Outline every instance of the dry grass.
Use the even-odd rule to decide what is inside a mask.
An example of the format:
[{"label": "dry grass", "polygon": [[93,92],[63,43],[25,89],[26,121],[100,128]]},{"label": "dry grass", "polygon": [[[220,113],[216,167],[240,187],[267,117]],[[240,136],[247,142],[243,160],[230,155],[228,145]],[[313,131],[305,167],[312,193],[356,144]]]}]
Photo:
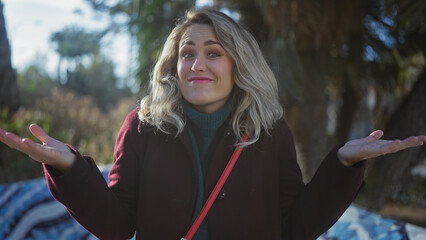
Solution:
[{"label": "dry grass", "polygon": [[412,204],[406,204],[398,202],[392,202],[384,205],[382,209],[380,210],[379,214],[385,217],[395,219],[401,220],[407,222],[426,228],[426,207]]}]

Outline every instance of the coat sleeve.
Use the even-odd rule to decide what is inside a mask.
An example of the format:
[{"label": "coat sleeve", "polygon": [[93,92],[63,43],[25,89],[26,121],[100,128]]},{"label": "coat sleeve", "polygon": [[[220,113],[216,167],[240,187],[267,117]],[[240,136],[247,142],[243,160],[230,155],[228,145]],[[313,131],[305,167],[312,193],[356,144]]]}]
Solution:
[{"label": "coat sleeve", "polygon": [[135,231],[137,194],[137,180],[138,174],[137,174],[140,157],[144,150],[136,146],[144,146],[144,138],[138,133],[138,125],[137,110],[133,110],[127,117],[121,128],[117,137],[114,153],[114,164],[109,174],[109,186],[107,184],[92,158],[86,156],[82,156],[74,147],[69,146],[76,156],[76,161],[68,172],[62,173],[48,165],[44,165],[45,175],[49,189],[55,199],[65,205],[70,214],[84,227],[100,239],[128,239],[132,237]]},{"label": "coat sleeve", "polygon": [[302,177],[300,169],[297,163],[296,154],[292,135],[284,120],[279,123],[279,136],[275,141],[280,143],[281,147],[277,149],[277,156],[280,160],[280,192],[282,219],[283,239],[315,239],[330,228],[340,217],[350,205],[357,195],[363,185],[363,181],[366,164],[364,160],[358,167],[347,167],[340,163],[337,157],[337,151],[341,145],[334,147],[323,160],[320,166],[309,183],[306,186],[302,181]]}]

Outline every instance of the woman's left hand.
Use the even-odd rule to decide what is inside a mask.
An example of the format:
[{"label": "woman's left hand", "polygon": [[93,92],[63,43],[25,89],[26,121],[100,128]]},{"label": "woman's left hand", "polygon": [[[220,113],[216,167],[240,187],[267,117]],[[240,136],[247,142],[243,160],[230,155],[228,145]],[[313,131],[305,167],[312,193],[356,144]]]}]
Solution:
[{"label": "woman's left hand", "polygon": [[342,164],[349,167],[360,161],[370,158],[372,158],[390,153],[394,153],[407,148],[423,145],[426,140],[426,136],[423,135],[419,136],[412,136],[407,138],[403,140],[383,140],[379,139],[383,136],[383,131],[377,130],[373,132],[366,138],[352,140],[348,142],[342,147],[338,150],[337,155]]}]

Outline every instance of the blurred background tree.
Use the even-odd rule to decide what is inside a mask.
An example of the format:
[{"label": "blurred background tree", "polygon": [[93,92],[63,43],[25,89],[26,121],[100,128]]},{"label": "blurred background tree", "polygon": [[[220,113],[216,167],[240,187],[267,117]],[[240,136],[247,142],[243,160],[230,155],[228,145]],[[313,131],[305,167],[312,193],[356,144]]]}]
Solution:
[{"label": "blurred background tree", "polygon": [[[117,2],[108,0],[85,0],[96,10],[109,12],[113,18],[119,15],[124,15],[129,19],[125,26],[134,38],[138,46],[138,61],[137,80],[141,87],[142,92],[145,88],[149,80],[150,72],[161,51],[162,46],[171,30],[175,25],[177,19],[182,17],[186,11],[195,5],[196,0],[122,0]],[[113,25],[119,26],[119,24],[113,22]]]},{"label": "blurred background tree", "polygon": [[[426,132],[426,103],[424,85],[426,38],[425,18],[426,2],[414,0],[404,1],[347,1],[329,0],[317,1],[299,0],[275,1],[271,0],[233,1],[225,1],[215,0],[215,4],[239,13],[241,21],[249,27],[258,40],[278,79],[282,98],[287,111],[286,118],[295,136],[305,181],[309,181],[320,163],[320,156],[324,156],[333,145],[344,142],[349,139],[368,135],[375,128],[385,129],[385,138],[401,138]],[[367,187],[360,198],[360,202],[372,209],[379,210],[387,203],[409,202],[421,208],[424,217],[426,204],[426,189],[418,184],[425,183],[425,173],[413,176],[411,169],[425,165],[425,147],[419,147],[396,155],[386,156],[380,161],[373,161],[368,171]]]},{"label": "blurred background tree", "polygon": [[[79,94],[84,95],[89,95],[93,97],[98,105],[105,111],[110,110],[120,97],[130,95],[130,89],[124,86],[119,89],[118,84],[119,79],[114,72],[114,63],[100,53],[101,47],[101,39],[110,29],[99,32],[88,32],[84,29],[72,25],[52,34],[50,39],[56,46],[56,51],[59,57],[57,76],[58,81],[67,88],[74,91]],[[61,67],[64,59],[66,62],[66,70],[62,72]],[[85,67],[82,62],[84,57],[87,57],[88,62]]]},{"label": "blurred background tree", "polygon": [[[384,138],[401,138],[426,132],[425,70],[426,32],[425,22],[426,2],[419,0],[386,0],[376,1],[322,0],[318,1],[300,0],[212,0],[211,4],[230,14],[249,29],[258,41],[279,82],[281,101],[286,110],[286,118],[294,135],[300,163],[305,181],[309,181],[322,159],[332,147],[349,139],[364,137],[377,128],[386,130]],[[81,133],[82,129],[102,132],[95,124],[108,117],[121,116],[115,123],[119,126],[129,108],[119,104],[97,105],[98,101],[105,102],[96,91],[105,86],[117,86],[112,70],[114,65],[104,56],[99,56],[96,41],[108,32],[124,29],[131,34],[138,49],[138,70],[135,74],[140,88],[138,95],[143,95],[150,71],[169,32],[175,23],[175,19],[182,16],[186,10],[195,4],[195,0],[85,0],[97,11],[108,12],[111,16],[111,24],[101,35],[70,27],[51,36],[52,41],[57,43],[58,54],[69,61],[68,76],[59,82],[50,79],[58,89],[34,106],[52,115],[44,120],[52,131],[85,150],[92,148],[95,152],[108,145],[90,137],[98,133]],[[358,198],[358,203],[371,209],[426,226],[426,200],[425,147],[420,147],[371,161],[367,173],[367,186]],[[92,46],[88,51],[79,50],[80,55],[65,53],[67,39],[56,36],[67,33],[88,36],[82,42]],[[41,67],[32,66],[18,76],[19,82],[24,82],[23,77],[32,81],[45,78]],[[424,218],[415,219],[411,216],[395,215],[408,205]],[[89,113],[82,111],[81,116],[61,100],[65,98],[75,106],[87,106]],[[114,99],[124,95],[113,89],[103,89],[106,98]],[[82,64],[82,55],[90,58],[89,64]],[[83,102],[77,101],[81,93],[88,97]],[[97,147],[88,147],[87,142],[95,142]],[[53,123],[60,118],[60,124]],[[395,205],[398,211],[391,211]],[[72,48],[82,44],[73,44]],[[109,109],[109,113],[101,109]]]},{"label": "blurred background tree", "polygon": [[7,37],[6,26],[3,10],[3,4],[1,0],[0,1],[0,109],[7,109],[8,112],[11,113],[15,112],[19,106],[19,98],[17,97],[19,93],[17,86],[16,79],[16,71],[12,68],[11,59],[11,54],[10,45]]},{"label": "blurred background tree", "polygon": [[50,40],[56,44],[56,51],[59,55],[58,70],[58,80],[62,82],[66,82],[70,79],[67,78],[63,80],[61,78],[62,75],[61,66],[64,59],[67,60],[67,73],[71,71],[81,64],[82,57],[91,54],[95,60],[100,50],[100,39],[102,35],[98,33],[89,33],[85,30],[75,26],[71,27],[66,27],[62,30],[54,33],[52,33]]},{"label": "blurred background tree", "polygon": [[[94,157],[98,164],[111,163],[116,135],[124,118],[130,110],[135,107],[136,101],[128,85],[119,83],[127,81],[117,77],[114,71],[115,66],[109,58],[103,55],[101,39],[110,29],[94,32],[90,32],[80,27],[74,26],[66,27],[60,31],[52,33],[50,40],[56,45],[56,50],[60,59],[56,78],[49,75],[46,71],[46,60],[42,55],[38,55],[32,63],[16,75],[11,66],[10,57],[10,47],[8,43],[4,21],[0,21],[0,70],[4,70],[0,81],[1,85],[0,127],[23,137],[29,137],[36,141],[28,131],[28,124],[37,123],[50,135],[62,141],[78,147],[81,151]],[[43,176],[41,165],[28,159],[29,157],[0,144],[0,183],[6,183]],[[66,70],[62,70],[63,61],[65,61]],[[22,94],[17,94],[18,88]]]}]

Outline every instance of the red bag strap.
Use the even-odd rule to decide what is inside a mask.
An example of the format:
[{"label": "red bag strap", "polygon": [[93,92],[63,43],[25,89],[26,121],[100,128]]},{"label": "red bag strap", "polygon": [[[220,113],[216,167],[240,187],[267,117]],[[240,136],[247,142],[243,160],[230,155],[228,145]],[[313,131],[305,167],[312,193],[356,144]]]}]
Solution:
[{"label": "red bag strap", "polygon": [[209,197],[204,205],[196,219],[190,228],[188,232],[182,240],[191,240],[200,225],[207,214],[218,195],[230,173],[236,162],[242,150],[241,144],[247,141],[248,136],[245,132],[241,139],[229,161],[226,167],[221,176]]}]

